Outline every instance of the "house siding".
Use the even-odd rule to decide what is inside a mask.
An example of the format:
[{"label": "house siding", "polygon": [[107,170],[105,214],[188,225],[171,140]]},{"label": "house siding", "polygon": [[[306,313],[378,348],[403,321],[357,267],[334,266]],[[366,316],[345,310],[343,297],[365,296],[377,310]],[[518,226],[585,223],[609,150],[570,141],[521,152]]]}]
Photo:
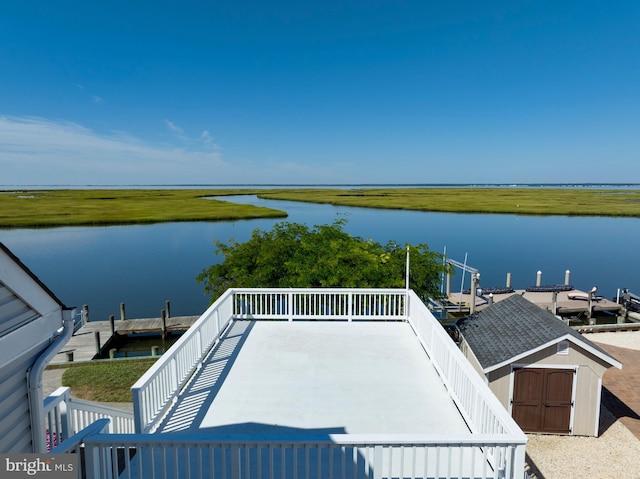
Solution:
[{"label": "house siding", "polygon": [[[574,418],[572,434],[590,436],[597,435],[594,426],[600,413],[598,409],[600,391],[599,382],[607,368],[606,364],[601,360],[573,343],[569,343],[569,350],[567,355],[556,354],[557,348],[556,344],[517,361],[515,365],[520,366],[552,366],[577,368],[577,373],[575,397]],[[489,387],[508,411],[512,392],[511,387],[512,363],[488,374]]]},{"label": "house siding", "polygon": [[4,284],[0,282],[0,338],[24,325],[40,317],[9,289]]},{"label": "house siding", "polygon": [[0,453],[26,453],[33,452],[32,446],[31,427],[29,408],[29,397],[27,379],[27,372],[33,364],[36,358],[33,354],[27,354],[17,359],[2,369],[0,385],[0,429]]},{"label": "house siding", "polygon": [[471,348],[465,339],[463,338],[459,346],[461,351],[465,357],[482,378],[485,379],[484,371],[483,371],[482,367],[476,357]]}]

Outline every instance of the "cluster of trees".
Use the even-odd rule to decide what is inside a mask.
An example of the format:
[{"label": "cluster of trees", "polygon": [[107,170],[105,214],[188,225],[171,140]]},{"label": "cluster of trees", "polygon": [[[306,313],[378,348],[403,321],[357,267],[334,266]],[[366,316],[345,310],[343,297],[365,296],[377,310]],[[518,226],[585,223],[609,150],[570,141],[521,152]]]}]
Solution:
[{"label": "cluster of trees", "polygon": [[410,252],[410,287],[423,299],[442,296],[439,289],[441,275],[445,270],[441,254],[430,251],[426,244],[410,245],[399,245],[391,241],[385,245],[370,240],[352,236],[344,231],[345,220],[328,225],[315,226],[310,228],[303,224],[286,222],[277,223],[271,231],[254,230],[248,242],[239,243],[232,239],[226,242],[215,239],[216,253],[224,256],[224,261],[213,265],[201,272],[197,279],[205,288],[205,293],[210,295],[212,303],[230,287],[262,288],[269,287],[287,288],[292,287],[319,288],[341,287],[348,288],[404,288],[407,246]]}]

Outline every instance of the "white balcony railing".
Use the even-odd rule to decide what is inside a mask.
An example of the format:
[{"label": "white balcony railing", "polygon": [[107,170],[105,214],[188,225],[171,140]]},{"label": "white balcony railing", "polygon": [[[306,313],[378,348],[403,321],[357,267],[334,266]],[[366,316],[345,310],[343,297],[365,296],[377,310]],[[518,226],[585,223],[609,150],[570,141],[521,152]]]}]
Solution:
[{"label": "white balcony railing", "polygon": [[137,433],[153,432],[167,410],[177,397],[179,392],[202,363],[207,353],[220,339],[232,319],[289,320],[337,320],[342,321],[365,320],[406,320],[405,305],[406,294],[404,290],[360,289],[235,289],[229,290],[210,306],[207,310],[189,329],[132,387]]},{"label": "white balcony railing", "polygon": [[60,387],[44,400],[44,405],[46,441],[49,450],[53,449],[72,436],[78,433],[100,419],[109,419],[108,432],[116,434],[134,433],[134,426],[133,413],[124,410],[74,398],[71,398],[69,387]]},{"label": "white balcony railing", "polygon": [[405,477],[489,477],[513,479],[523,479],[526,437],[494,396],[427,308],[411,290],[311,289],[236,289],[227,291],[133,387],[136,433],[151,432],[234,319],[303,320],[395,320],[408,321],[470,429],[469,435],[417,435],[405,436],[333,435],[321,437],[261,436],[241,437],[189,434],[94,434],[84,439],[88,478],[141,477],[221,478],[226,479],[271,477],[317,479],[324,477],[348,478]]},{"label": "white balcony railing", "polygon": [[[515,469],[519,446],[504,436],[445,436],[421,435],[399,436],[354,435],[300,436],[218,437],[176,434],[153,434],[149,435],[98,435],[85,439],[86,477],[106,479],[118,478],[242,479],[246,478],[311,479],[331,478],[341,479],[416,478],[466,478],[523,479],[524,464],[518,473]],[[488,455],[490,450],[505,467],[494,468]]]}]

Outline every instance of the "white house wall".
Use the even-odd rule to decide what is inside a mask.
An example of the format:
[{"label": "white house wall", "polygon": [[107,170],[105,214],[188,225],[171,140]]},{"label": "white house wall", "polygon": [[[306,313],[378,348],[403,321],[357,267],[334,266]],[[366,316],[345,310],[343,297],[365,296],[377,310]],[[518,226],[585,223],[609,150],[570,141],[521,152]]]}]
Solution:
[{"label": "white house wall", "polygon": [[8,288],[4,284],[0,282],[0,338],[13,331],[25,324],[38,318],[39,314],[32,309],[23,301],[19,298]]},{"label": "white house wall", "polygon": [[33,452],[32,447],[27,380],[27,372],[35,360],[32,354],[28,354],[18,358],[2,369],[2,381],[0,381],[0,452],[7,453],[26,453]]}]

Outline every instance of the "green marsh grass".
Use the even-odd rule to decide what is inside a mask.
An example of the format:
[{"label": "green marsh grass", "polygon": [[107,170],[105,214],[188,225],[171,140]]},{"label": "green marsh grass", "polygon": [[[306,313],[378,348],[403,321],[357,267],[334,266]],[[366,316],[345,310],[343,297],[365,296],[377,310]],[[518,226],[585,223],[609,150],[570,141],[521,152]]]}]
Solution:
[{"label": "green marsh grass", "polygon": [[640,217],[640,190],[624,190],[549,188],[373,188],[369,189],[330,189],[274,190],[260,193],[259,196],[266,199],[276,199],[361,207],[459,213],[586,216]]},{"label": "green marsh grass", "polygon": [[[138,224],[183,221],[207,221],[286,217],[286,212],[252,205],[243,205],[205,198],[210,196],[227,195],[240,192],[231,190],[43,190],[31,191],[0,191],[0,227],[58,227],[62,226]],[[248,190],[241,190],[245,195]]]},{"label": "green marsh grass", "polygon": [[187,221],[209,221],[266,218],[285,218],[286,212],[274,209],[209,199],[205,197],[244,194],[253,194],[265,199],[275,199],[359,207],[459,213],[630,217],[640,217],[640,190],[545,188],[404,188],[326,189],[303,188],[297,189],[181,190],[64,190],[0,191],[0,227],[45,227],[132,224]]}]

